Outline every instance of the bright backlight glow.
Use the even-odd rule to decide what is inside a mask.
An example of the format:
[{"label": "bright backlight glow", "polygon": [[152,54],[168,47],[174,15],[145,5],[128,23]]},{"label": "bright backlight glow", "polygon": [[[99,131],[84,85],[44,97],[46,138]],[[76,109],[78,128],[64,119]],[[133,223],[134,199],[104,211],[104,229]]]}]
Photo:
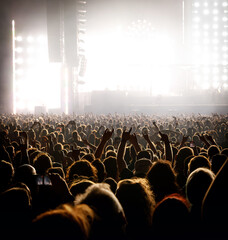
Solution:
[{"label": "bright backlight glow", "polygon": [[[47,108],[60,108],[60,87],[61,67],[61,63],[49,63],[48,57],[47,40],[44,36],[28,36],[24,42],[22,37],[20,36],[15,39],[15,53],[16,57],[14,62],[15,66],[15,75],[14,80],[15,84],[14,99],[15,97],[14,106],[14,112],[34,112],[35,106],[44,106]],[[21,49],[26,49],[26,51],[19,50]],[[20,54],[20,57],[17,55]]]},{"label": "bright backlight glow", "polygon": [[171,82],[175,81],[174,70],[173,70],[178,58],[175,43],[167,33],[157,33],[153,28],[151,23],[144,20],[139,20],[134,22],[128,27],[126,31],[120,27],[117,28],[115,33],[108,35],[98,35],[91,37],[87,40],[88,62],[86,78],[85,90],[93,91],[94,90],[127,90],[147,92],[149,94],[154,96],[159,95],[172,95]]}]

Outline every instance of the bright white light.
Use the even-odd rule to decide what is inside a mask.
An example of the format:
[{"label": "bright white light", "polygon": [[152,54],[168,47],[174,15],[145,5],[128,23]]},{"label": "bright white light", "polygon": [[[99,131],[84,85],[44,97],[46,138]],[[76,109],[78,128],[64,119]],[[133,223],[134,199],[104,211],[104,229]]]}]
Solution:
[{"label": "bright white light", "polygon": [[14,63],[20,64],[20,67],[16,65],[15,74],[15,85],[17,86],[15,94],[16,98],[16,109],[20,109],[26,111],[33,112],[35,106],[45,106],[48,108],[60,108],[60,92],[61,94],[60,86],[61,68],[61,64],[57,63],[49,63],[48,58],[48,51],[47,42],[43,43],[41,38],[36,38],[29,36],[27,39],[28,44],[32,42],[35,39],[37,42],[35,46],[31,46],[25,47],[27,53],[29,54],[27,59],[17,58]]},{"label": "bright white light", "polygon": [[218,24],[213,24],[212,27],[213,29],[217,29],[218,28]]},{"label": "bright white light", "polygon": [[200,5],[200,3],[199,2],[195,2],[194,4],[195,5],[193,6],[198,8]]},{"label": "bright white light", "polygon": [[222,78],[223,81],[227,81],[228,79],[227,75],[223,75]]},{"label": "bright white light", "polygon": [[213,44],[218,44],[219,42],[219,40],[217,39],[213,39],[212,43],[213,41]]},{"label": "bright white light", "polygon": [[218,3],[216,2],[214,2],[214,6],[218,6]]},{"label": "bright white light", "polygon": [[204,6],[207,7],[208,7],[208,3],[206,2],[204,2]]},{"label": "bright white light", "polygon": [[228,37],[228,33],[224,31],[222,34],[222,36],[226,37],[227,35]]},{"label": "bright white light", "polygon": [[195,37],[199,37],[200,36],[200,32],[199,31],[195,31],[197,32],[194,32],[193,36]]},{"label": "bright white light", "polygon": [[222,49],[222,51],[227,51],[228,49],[228,47],[227,46],[223,46]]},{"label": "bright white light", "polygon": [[209,39],[204,39],[203,42],[205,44],[209,44],[210,40],[209,42]]},{"label": "bright white light", "polygon": [[200,20],[200,18],[198,17],[196,17],[194,18],[193,19],[194,22],[199,22]]},{"label": "bright white light", "polygon": [[218,14],[219,11],[216,9],[215,9],[211,12],[215,15]]},{"label": "bright white light", "polygon": [[204,24],[203,27],[205,29],[209,29],[209,24]]},{"label": "bright white light", "polygon": [[228,3],[227,2],[223,2],[222,5],[223,7],[227,7],[228,5]]},{"label": "bright white light", "polygon": [[18,58],[14,61],[18,64],[22,64],[24,62],[23,58]]},{"label": "bright white light", "polygon": [[215,67],[217,68],[213,68],[212,72],[213,70],[213,74],[218,74],[219,72],[219,68]]},{"label": "bright white light", "polygon": [[21,42],[23,40],[22,36],[18,36],[14,39],[17,39],[15,40]]},{"label": "bright white light", "polygon": [[205,9],[203,12],[203,14],[207,15],[211,12],[207,9]]},{"label": "bright white light", "polygon": [[209,83],[208,82],[204,82],[202,85],[202,89],[204,90],[208,90],[210,87]]},{"label": "bright white light", "polygon": [[28,47],[27,49],[27,53],[31,54],[34,53],[34,48],[32,47]]},{"label": "bright white light", "polygon": [[31,43],[32,42],[34,41],[34,37],[30,36],[27,37],[27,42]]},{"label": "bright white light", "polygon": [[24,71],[23,69],[19,68],[15,71],[16,73],[16,74],[20,76],[23,75]]},{"label": "bright white light", "polygon": [[222,19],[225,23],[228,19],[227,17],[223,17]]},{"label": "bright white light", "polygon": [[215,21],[218,21],[218,17],[213,17],[214,22]]},{"label": "bright white light", "polygon": [[14,50],[18,53],[22,53],[23,52],[23,48],[19,47],[18,47]]},{"label": "bright white light", "polygon": [[41,35],[37,38],[37,42],[41,44],[45,44],[47,40],[45,36]]}]

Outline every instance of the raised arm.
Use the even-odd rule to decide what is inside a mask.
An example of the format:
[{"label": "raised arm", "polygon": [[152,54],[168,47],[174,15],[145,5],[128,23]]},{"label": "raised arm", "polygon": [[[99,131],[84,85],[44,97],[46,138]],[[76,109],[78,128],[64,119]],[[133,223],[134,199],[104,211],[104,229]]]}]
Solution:
[{"label": "raised arm", "polygon": [[130,138],[130,133],[132,129],[132,128],[128,131],[123,130],[125,131],[123,131],[122,136],[121,142],[118,149],[117,156],[117,162],[119,173],[121,173],[123,169],[127,168],[127,165],[124,159],[125,149],[126,144],[127,142]]},{"label": "raised arm", "polygon": [[102,155],[105,145],[107,142],[111,137],[114,131],[114,130],[113,128],[111,132],[109,129],[106,129],[102,137],[101,141],[96,150],[94,156],[95,154],[95,158],[99,158],[100,159]]},{"label": "raised arm", "polygon": [[172,164],[173,160],[173,154],[171,145],[167,134],[164,134],[159,131],[159,135],[160,135],[162,141],[164,142],[165,146],[165,156],[166,160],[170,161]]},{"label": "raised arm", "polygon": [[146,140],[149,145],[150,148],[153,152],[155,155],[157,152],[157,151],[154,144],[150,139],[148,134],[147,133],[143,133],[143,136],[145,140]]},{"label": "raised arm", "polygon": [[136,152],[137,155],[140,150],[141,152],[141,149],[138,143],[138,141],[135,133],[130,135],[130,139],[129,139],[133,146]]}]

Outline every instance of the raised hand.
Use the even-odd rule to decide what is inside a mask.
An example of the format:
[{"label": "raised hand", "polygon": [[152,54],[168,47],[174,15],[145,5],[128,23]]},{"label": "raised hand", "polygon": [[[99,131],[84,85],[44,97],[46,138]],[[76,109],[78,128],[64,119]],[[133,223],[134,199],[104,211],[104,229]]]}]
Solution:
[{"label": "raised hand", "polygon": [[114,129],[111,130],[111,131],[107,128],[104,132],[102,139],[102,140],[107,141],[111,138],[114,131]]},{"label": "raised hand", "polygon": [[122,141],[128,142],[126,141],[130,140],[130,136],[132,136],[130,134],[132,130],[132,129],[131,127],[129,131],[125,131],[125,129],[122,134]]},{"label": "raised hand", "polygon": [[159,136],[160,134],[161,140],[165,143],[169,143],[169,139],[167,134],[164,134],[159,131]]}]

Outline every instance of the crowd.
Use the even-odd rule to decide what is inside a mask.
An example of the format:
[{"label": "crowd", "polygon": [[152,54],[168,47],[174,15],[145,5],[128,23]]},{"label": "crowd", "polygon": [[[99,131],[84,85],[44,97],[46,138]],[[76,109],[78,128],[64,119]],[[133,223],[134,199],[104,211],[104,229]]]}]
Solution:
[{"label": "crowd", "polygon": [[215,114],[206,116],[200,115],[155,116],[142,114],[124,115],[117,114],[101,115],[88,114],[80,115],[44,115],[40,116],[30,115],[11,115],[1,114],[0,119],[0,232],[7,239],[15,238],[32,239],[77,239],[81,240],[110,239],[193,239],[228,239],[228,159],[228,115],[221,115]]}]

